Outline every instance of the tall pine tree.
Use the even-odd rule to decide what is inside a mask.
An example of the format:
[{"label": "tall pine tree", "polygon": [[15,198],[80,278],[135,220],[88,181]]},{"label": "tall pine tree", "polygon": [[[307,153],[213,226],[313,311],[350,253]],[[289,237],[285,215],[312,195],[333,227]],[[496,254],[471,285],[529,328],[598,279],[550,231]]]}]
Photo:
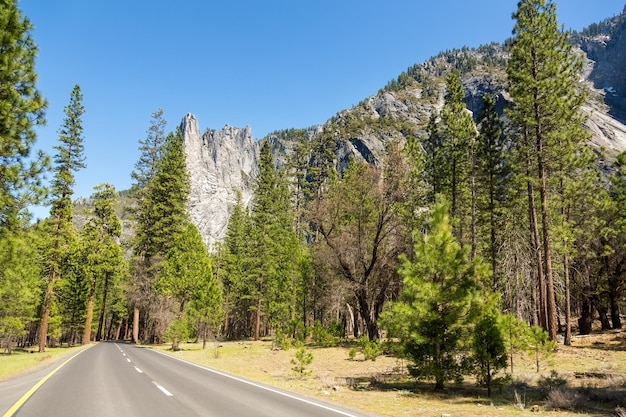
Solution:
[{"label": "tall pine tree", "polygon": [[48,273],[42,309],[39,337],[39,352],[45,351],[48,332],[48,322],[52,308],[54,288],[56,281],[60,276],[64,267],[64,261],[68,254],[72,244],[76,238],[76,232],[73,222],[74,211],[72,197],[74,192],[73,188],[75,183],[74,173],[85,166],[83,138],[82,116],[85,111],[82,101],[83,97],[78,83],[73,89],[70,96],[70,102],[64,109],[66,116],[59,131],[59,145],[55,146],[57,153],[54,158],[54,177],[52,181],[52,203],[50,217],[47,223],[49,239],[49,249],[46,258],[46,269]]},{"label": "tall pine tree", "polygon": [[15,0],[5,0],[0,8],[0,26],[2,33],[0,41],[1,58],[0,63],[0,179],[0,237],[5,231],[15,228],[21,224],[20,218],[29,204],[38,203],[46,193],[41,183],[43,171],[49,163],[48,158],[40,151],[35,158],[31,155],[32,147],[36,139],[34,127],[45,123],[45,111],[47,104],[36,87],[37,75],[35,71],[35,62],[37,48],[30,34],[33,25],[20,11]]},{"label": "tall pine tree", "polygon": [[555,199],[554,183],[563,172],[560,168],[564,159],[572,157],[585,135],[582,126],[583,119],[579,110],[586,97],[579,82],[582,61],[573,51],[567,40],[567,34],[558,29],[555,3],[549,0],[523,0],[518,3],[518,9],[513,16],[516,21],[507,72],[509,83],[509,91],[513,104],[508,114],[514,130],[514,145],[521,157],[518,163],[518,172],[527,178],[531,237],[537,254],[536,265],[540,291],[542,325],[548,332],[552,341],[557,339],[557,312],[555,299],[553,238],[551,206]]}]

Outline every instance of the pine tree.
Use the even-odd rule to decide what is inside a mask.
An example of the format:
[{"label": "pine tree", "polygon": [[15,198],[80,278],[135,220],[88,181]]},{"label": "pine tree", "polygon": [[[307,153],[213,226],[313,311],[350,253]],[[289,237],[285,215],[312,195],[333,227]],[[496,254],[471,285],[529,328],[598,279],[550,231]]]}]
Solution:
[{"label": "pine tree", "polygon": [[486,386],[488,391],[488,396],[491,396],[494,380],[494,376],[500,370],[507,366],[507,360],[506,349],[503,336],[498,321],[498,315],[496,310],[483,316],[476,325],[472,337],[472,342],[473,357],[477,364],[477,379],[479,383]]},{"label": "pine tree", "polygon": [[509,164],[506,159],[505,138],[503,131],[503,125],[496,110],[496,102],[493,96],[487,93],[483,97],[484,108],[478,118],[479,128],[479,137],[476,148],[477,170],[477,207],[479,215],[479,222],[487,236],[485,258],[489,260],[492,267],[493,289],[496,290],[498,283],[498,254],[499,234],[503,227],[502,214],[507,197],[509,185]]},{"label": "pine tree", "polygon": [[476,254],[476,215],[475,152],[477,132],[471,115],[468,111],[463,100],[465,96],[459,75],[453,72],[446,79],[446,91],[444,107],[441,112],[442,132],[443,137],[441,153],[446,170],[443,176],[442,187],[442,192],[449,200],[451,204],[451,214],[454,219],[458,220],[455,233],[461,243],[471,243],[473,258]]},{"label": "pine tree", "polygon": [[70,96],[70,102],[64,109],[66,116],[59,131],[59,145],[55,146],[57,153],[54,158],[55,166],[54,170],[55,174],[52,183],[52,200],[50,216],[47,224],[50,244],[46,262],[46,268],[48,272],[42,310],[39,337],[39,352],[45,351],[48,329],[48,322],[51,312],[53,300],[54,286],[64,267],[63,262],[77,236],[73,221],[74,210],[72,199],[75,180],[73,172],[85,167],[84,156],[82,117],[85,111],[82,101],[83,97],[78,83],[73,89]]},{"label": "pine tree", "polygon": [[[177,236],[184,231],[186,224],[190,222],[188,210],[188,200],[190,192],[190,182],[185,160],[183,137],[179,128],[175,133],[169,133],[163,146],[162,156],[157,163],[154,173],[142,192],[142,198],[138,200],[134,245],[132,302],[136,308],[142,308],[148,317],[166,309],[154,288],[161,265]],[[161,336],[152,333],[150,339]],[[136,329],[140,323],[135,323]]]},{"label": "pine tree", "polygon": [[41,182],[43,172],[49,164],[48,158],[41,151],[35,156],[31,155],[32,147],[36,139],[34,127],[45,124],[45,111],[47,104],[36,87],[37,75],[35,71],[35,62],[37,48],[30,34],[33,25],[20,11],[15,0],[8,0],[3,2],[0,8],[0,26],[2,30],[0,41],[1,58],[0,65],[0,176],[0,236],[9,230],[13,230],[21,224],[21,219],[28,205],[40,202],[46,191]]},{"label": "pine tree", "polygon": [[[558,178],[561,161],[572,156],[585,134],[582,129],[583,119],[580,110],[585,98],[579,80],[582,62],[572,51],[572,47],[567,41],[567,34],[559,31],[556,15],[556,7],[551,0],[521,0],[518,5],[518,10],[513,16],[516,21],[507,72],[513,105],[508,114],[514,130],[514,145],[519,155],[518,172],[527,177],[531,239],[537,254],[536,265],[539,282],[541,303],[540,310],[545,317],[541,325],[548,331],[551,340],[556,340],[557,330],[556,306],[554,287],[553,252],[554,242],[550,206],[554,202],[553,181]],[[538,190],[538,202],[535,195]]]},{"label": "pine tree", "polygon": [[121,235],[121,222],[114,209],[117,198],[117,193],[112,185],[106,183],[96,186],[93,196],[94,204],[93,215],[81,232],[81,238],[84,263],[83,267],[84,275],[89,278],[89,295],[87,301],[84,330],[82,340],[84,345],[90,342],[94,309],[98,288],[102,288],[100,312],[100,318],[96,335],[96,340],[100,340],[102,336],[103,319],[107,301],[107,295],[116,276],[120,276],[125,270],[125,263],[124,254],[119,242]]},{"label": "pine tree", "polygon": [[265,141],[260,152],[259,174],[256,180],[254,202],[252,212],[252,237],[255,243],[251,258],[253,262],[251,269],[254,279],[255,287],[251,296],[256,301],[255,312],[254,339],[259,340],[261,319],[265,313],[275,327],[286,324],[293,314],[297,263],[293,256],[298,247],[298,243],[290,201],[287,183],[282,175],[276,171],[269,143]]},{"label": "pine tree", "polygon": [[390,336],[400,338],[404,352],[412,362],[410,373],[420,379],[435,379],[435,389],[443,389],[446,381],[458,379],[464,374],[470,373],[472,369],[465,367],[463,359],[463,344],[470,336],[474,321],[480,312],[479,283],[488,273],[488,269],[479,258],[471,260],[468,246],[462,247],[453,235],[448,212],[448,204],[441,198],[431,210],[431,219],[428,230],[421,236],[415,236],[418,240],[415,244],[415,261],[410,261],[405,255],[400,272],[404,279],[404,288],[398,302],[392,303],[390,312],[384,316],[383,321],[390,331]]},{"label": "pine tree", "polygon": [[39,302],[41,291],[39,278],[43,272],[37,250],[39,237],[36,228],[28,231],[18,232],[4,236],[0,240],[0,288],[0,342],[10,355],[14,342],[26,333],[25,329],[35,320],[37,306]]},{"label": "pine tree", "polygon": [[[139,141],[140,156],[131,175],[134,181],[132,185],[133,195],[133,203],[129,209],[136,223],[137,230],[149,230],[152,220],[149,211],[149,205],[146,200],[150,192],[150,183],[156,174],[158,162],[162,159],[166,142],[166,137],[164,130],[166,124],[162,110],[159,109],[151,114],[152,119],[145,138]],[[139,319],[139,309],[146,311],[156,307],[159,303],[152,299],[152,287],[154,283],[154,265],[155,261],[146,256],[145,249],[137,246],[146,242],[135,239],[134,246],[134,255],[131,266],[134,278],[131,293],[131,303],[134,308],[134,318]],[[138,332],[139,324],[136,320],[133,325],[134,332]],[[139,336],[134,334],[135,338]]]},{"label": "pine tree", "polygon": [[424,173],[426,178],[426,182],[430,187],[431,192],[428,195],[428,204],[433,204],[438,193],[442,192],[443,182],[443,170],[445,166],[445,161],[443,151],[443,139],[440,131],[437,114],[433,112],[430,116],[427,129],[428,135],[421,140],[421,144],[423,149],[424,169]]},{"label": "pine tree", "polygon": [[139,159],[135,165],[135,170],[130,174],[134,181],[133,187],[138,190],[145,188],[156,173],[157,166],[162,157],[166,139],[165,128],[167,123],[164,118],[162,109],[159,109],[151,114],[152,119],[145,139],[139,141],[139,147],[140,155]]},{"label": "pine tree", "polygon": [[236,203],[230,216],[225,238],[220,251],[218,274],[223,285],[224,295],[225,320],[223,332],[227,338],[239,338],[252,336],[249,314],[253,307],[251,303],[252,285],[250,274],[251,256],[253,243],[250,239],[252,226],[250,215],[244,206],[241,197],[241,193],[238,193]]},{"label": "pine tree", "polygon": [[[208,251],[196,226],[188,222],[181,233],[176,235],[170,249],[167,253],[157,281],[157,290],[174,300],[177,304],[176,320],[182,320],[189,309],[190,304],[208,320],[213,316],[213,320],[219,321],[221,315],[220,311],[222,302],[221,289],[213,275],[211,262]],[[178,350],[179,339],[173,337],[172,350]],[[202,301],[202,303],[194,303],[196,301]]]}]

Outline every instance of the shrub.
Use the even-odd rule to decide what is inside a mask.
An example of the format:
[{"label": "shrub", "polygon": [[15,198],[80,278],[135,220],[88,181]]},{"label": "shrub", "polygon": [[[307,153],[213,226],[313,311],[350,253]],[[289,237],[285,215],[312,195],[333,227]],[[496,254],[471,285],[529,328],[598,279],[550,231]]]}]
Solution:
[{"label": "shrub", "polygon": [[567,379],[559,375],[556,370],[552,370],[549,376],[543,376],[539,379],[538,384],[542,391],[549,393],[555,390],[565,387],[567,383]]},{"label": "shrub", "polygon": [[312,371],[306,368],[311,364],[313,360],[313,356],[305,347],[304,343],[300,342],[295,342],[296,349],[295,358],[292,358],[290,363],[295,366],[291,369],[300,376],[305,376],[310,375]]},{"label": "shrub", "polygon": [[575,392],[561,388],[557,388],[549,391],[546,401],[546,407],[550,409],[559,410],[575,410],[579,400],[579,396]]},{"label": "shrub", "polygon": [[319,321],[316,321],[314,326],[312,332],[313,339],[316,344],[322,347],[333,347],[337,345],[337,339],[328,328],[324,327]]},{"label": "shrub", "polygon": [[381,344],[378,340],[369,340],[369,336],[364,336],[359,339],[359,345],[364,356],[364,360],[370,360],[374,361],[377,357],[381,355],[383,352]]},{"label": "shrub", "polygon": [[356,348],[352,347],[350,349],[348,353],[349,357],[350,360],[354,360],[356,358],[357,350]]}]

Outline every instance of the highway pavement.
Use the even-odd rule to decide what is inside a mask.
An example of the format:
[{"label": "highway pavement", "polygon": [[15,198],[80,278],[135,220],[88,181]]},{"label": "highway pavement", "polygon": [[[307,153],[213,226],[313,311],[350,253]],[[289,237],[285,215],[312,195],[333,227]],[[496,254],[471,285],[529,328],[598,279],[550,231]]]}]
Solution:
[{"label": "highway pavement", "polygon": [[15,378],[0,382],[0,416],[5,417],[13,416],[80,417],[131,416],[144,417],[190,417],[194,416],[225,417],[364,417],[368,415],[341,406],[291,393],[190,363],[150,349],[123,342],[102,342],[80,353],[55,370],[43,375],[43,371],[24,377]]}]

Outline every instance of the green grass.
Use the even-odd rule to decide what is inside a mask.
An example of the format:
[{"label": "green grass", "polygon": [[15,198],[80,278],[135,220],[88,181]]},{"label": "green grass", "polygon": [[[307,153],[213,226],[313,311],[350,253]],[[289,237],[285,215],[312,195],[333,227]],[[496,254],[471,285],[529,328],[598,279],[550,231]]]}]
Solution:
[{"label": "green grass", "polygon": [[50,362],[64,355],[77,352],[85,346],[78,346],[69,348],[65,347],[61,348],[47,348],[45,352],[41,353],[37,352],[37,348],[33,347],[26,349],[16,349],[9,355],[5,353],[0,353],[0,381],[19,374]]}]

